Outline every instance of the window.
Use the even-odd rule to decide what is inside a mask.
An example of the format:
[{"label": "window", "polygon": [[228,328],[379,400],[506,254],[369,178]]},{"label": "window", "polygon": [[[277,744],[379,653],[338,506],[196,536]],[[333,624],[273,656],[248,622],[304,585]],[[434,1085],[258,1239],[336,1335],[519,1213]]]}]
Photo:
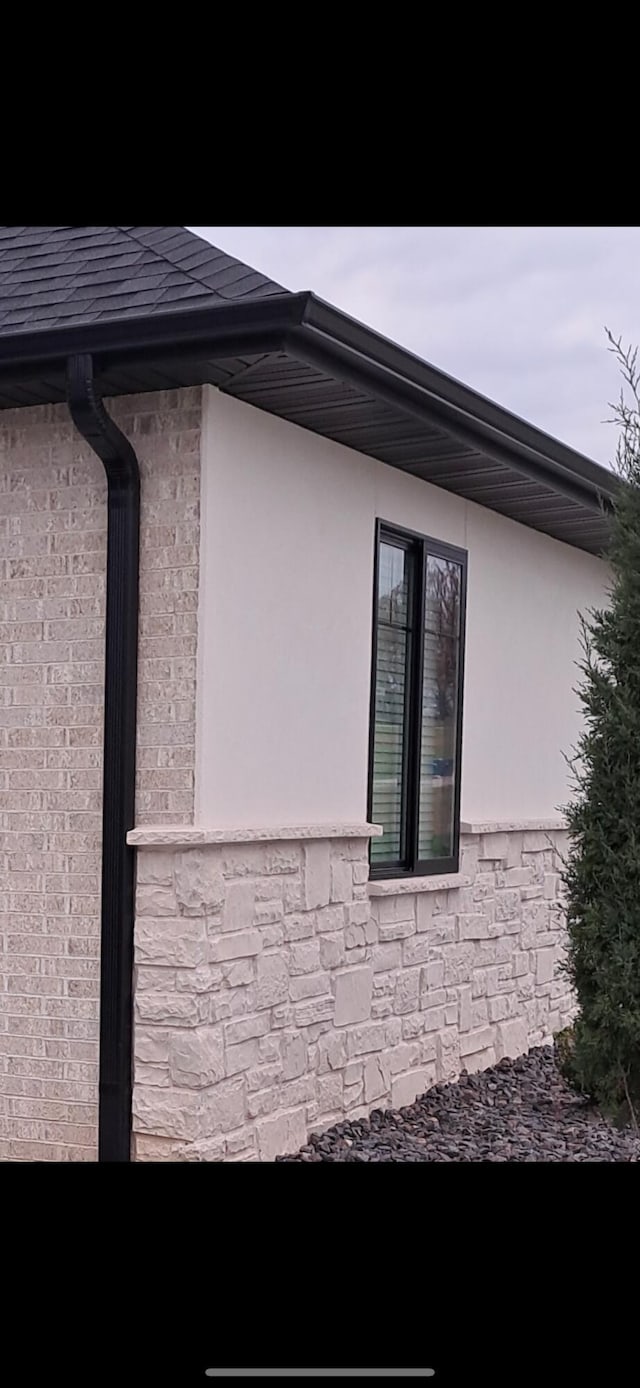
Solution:
[{"label": "window", "polygon": [[466,569],[466,552],[378,523],[376,544],[369,780],[369,819],[383,826],[383,835],[371,842],[371,871],[374,878],[457,871],[459,844],[460,762]]}]

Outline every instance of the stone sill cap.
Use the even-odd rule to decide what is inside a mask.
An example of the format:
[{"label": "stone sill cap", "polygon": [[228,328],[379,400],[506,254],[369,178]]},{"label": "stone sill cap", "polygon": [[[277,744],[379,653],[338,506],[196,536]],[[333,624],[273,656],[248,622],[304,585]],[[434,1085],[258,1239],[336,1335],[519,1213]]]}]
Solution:
[{"label": "stone sill cap", "polygon": [[368,883],[368,894],[372,897],[380,897],[446,891],[471,885],[472,880],[469,876],[459,873],[452,873],[445,875],[439,875],[382,880],[378,880]]},{"label": "stone sill cap", "polygon": [[505,821],[479,822],[461,821],[460,830],[462,834],[486,834],[516,832],[561,831],[566,829],[566,821],[562,816],[536,819]]},{"label": "stone sill cap", "polygon": [[319,825],[301,825],[290,827],[220,829],[210,829],[181,825],[145,826],[131,830],[127,836],[127,844],[136,847],[183,847],[221,844],[305,840],[348,839],[367,839],[383,833],[382,826],[365,823],[331,823]]}]

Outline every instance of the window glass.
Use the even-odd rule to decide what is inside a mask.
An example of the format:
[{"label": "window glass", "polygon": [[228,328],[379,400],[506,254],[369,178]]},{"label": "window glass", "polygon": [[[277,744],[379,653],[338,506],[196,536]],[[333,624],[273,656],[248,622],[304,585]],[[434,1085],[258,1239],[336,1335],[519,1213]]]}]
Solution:
[{"label": "window glass", "polygon": [[448,858],[453,855],[455,846],[455,827],[454,822],[458,694],[461,569],[457,563],[428,554],[426,560],[425,603],[425,624],[424,628],[418,841],[418,859],[423,860]]}]

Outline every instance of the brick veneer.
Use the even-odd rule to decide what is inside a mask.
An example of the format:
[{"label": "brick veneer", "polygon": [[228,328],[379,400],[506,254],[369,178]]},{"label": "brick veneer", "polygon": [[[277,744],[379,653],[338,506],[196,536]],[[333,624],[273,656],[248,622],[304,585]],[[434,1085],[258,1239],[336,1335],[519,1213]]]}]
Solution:
[{"label": "brick veneer", "polygon": [[[64,405],[0,413],[0,1160],[94,1160],[96,1156],[101,813],[106,523],[106,484],[102,465],[77,433]],[[200,439],[200,390],[192,389],[108,401],[109,410],[137,449],[142,474],[141,581],[137,823],[191,822],[193,810],[196,626],[198,578]]]},{"label": "brick veneer", "polygon": [[556,973],[563,941],[559,867],[566,836],[560,831],[465,834],[460,875],[435,889],[370,895],[365,837],[139,848],[136,933],[134,1155],[139,1160],[270,1160],[303,1144],[311,1130],[385,1106],[406,1104],[431,1085],[548,1040],[572,1015],[568,983]]}]

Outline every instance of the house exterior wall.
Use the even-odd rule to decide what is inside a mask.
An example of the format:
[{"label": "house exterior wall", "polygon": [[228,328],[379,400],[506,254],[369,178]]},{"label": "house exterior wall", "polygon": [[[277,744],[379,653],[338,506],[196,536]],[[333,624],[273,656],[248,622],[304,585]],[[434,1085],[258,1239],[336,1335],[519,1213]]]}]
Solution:
[{"label": "house exterior wall", "polygon": [[[133,1152],[136,1160],[270,1160],[303,1144],[311,1131],[380,1107],[408,1104],[427,1087],[549,1040],[571,1017],[572,1001],[562,972],[563,914],[559,872],[567,837],[556,809],[567,793],[563,750],[570,750],[578,730],[573,663],[578,651],[578,610],[605,601],[606,571],[601,563],[390,468],[206,389],[203,406],[201,579],[199,613],[195,829],[140,829],[130,837],[138,852]],[[369,882],[366,809],[374,531],[376,517],[466,548],[469,554],[460,872],[440,878]]]},{"label": "house exterior wall", "polygon": [[[563,942],[558,870],[565,835],[554,811],[567,792],[561,752],[575,741],[576,610],[603,601],[606,575],[598,562],[405,475],[205,388],[116,400],[108,408],[136,448],[142,473],[141,584],[136,832],[137,858],[133,1154],[136,1159],[267,1160],[300,1144],[312,1128],[412,1098],[428,1085],[548,1038],[570,1015],[571,1001],[557,969]],[[106,489],[102,466],[74,430],[64,406],[0,415],[0,1160],[92,1160],[96,1158]],[[469,549],[469,577],[463,763],[463,854],[460,873],[439,882],[369,884],[366,804],[374,525],[376,516]]]},{"label": "house exterior wall", "polygon": [[[106,525],[106,484],[103,466],[77,433],[64,405],[0,413],[0,1160],[94,1160],[96,1155]],[[137,823],[192,823],[194,776],[196,616],[198,581],[200,390],[189,390],[108,401],[110,412],[134,444],[140,460],[142,486]]]},{"label": "house exterior wall", "polygon": [[461,816],[468,821],[509,821],[552,817],[567,795],[564,754],[573,748],[578,727],[575,660],[578,653],[577,611],[604,602],[606,571],[602,562],[385,465],[205,387],[203,431],[203,545],[198,696],[197,820],[208,827],[278,825],[362,820],[366,809],[370,679],[374,526],[376,517],[469,550]]}]

